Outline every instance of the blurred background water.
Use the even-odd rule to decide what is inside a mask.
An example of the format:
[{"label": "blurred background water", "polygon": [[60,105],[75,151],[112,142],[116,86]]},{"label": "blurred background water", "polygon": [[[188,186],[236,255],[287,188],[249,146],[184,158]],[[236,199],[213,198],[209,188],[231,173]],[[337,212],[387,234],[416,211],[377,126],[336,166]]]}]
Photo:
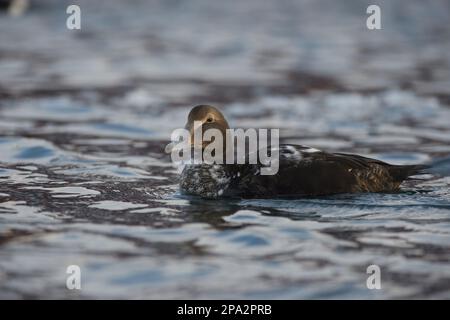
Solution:
[{"label": "blurred background water", "polygon": [[[283,142],[305,144],[330,151],[353,152],[400,164],[426,162],[450,155],[450,5],[448,1],[327,1],[323,0],[239,1],[136,1],[60,1],[31,1],[29,9],[18,17],[0,13],[0,231],[0,298],[262,298],[266,299],[329,298],[450,298],[450,177],[428,175],[404,184],[402,193],[348,195],[292,200],[230,200],[210,201],[180,196],[177,187],[178,172],[164,151],[172,130],[183,126],[189,109],[196,104],[214,104],[222,109],[234,127],[280,128]],[[381,6],[382,30],[369,31],[366,27],[366,9],[370,3]],[[66,290],[66,267],[75,264],[82,268],[82,290]],[[67,5],[78,4],[81,8],[81,30],[66,29]],[[372,264],[380,265],[382,290],[368,290],[366,268]]]}]

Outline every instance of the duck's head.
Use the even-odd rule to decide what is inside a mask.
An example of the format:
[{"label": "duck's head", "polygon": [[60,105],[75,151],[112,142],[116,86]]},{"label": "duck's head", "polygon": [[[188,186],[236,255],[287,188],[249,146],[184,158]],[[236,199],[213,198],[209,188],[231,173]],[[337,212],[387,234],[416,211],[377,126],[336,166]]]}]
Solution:
[{"label": "duck's head", "polygon": [[[197,130],[200,130],[204,133],[207,129],[218,129],[222,134],[222,136],[225,140],[226,134],[226,130],[230,128],[223,114],[216,108],[212,106],[208,105],[200,105],[193,107],[189,114],[185,129],[189,130],[190,136],[190,144],[193,145],[194,143],[194,136]],[[202,146],[203,148],[211,142],[209,141],[203,141]]]}]

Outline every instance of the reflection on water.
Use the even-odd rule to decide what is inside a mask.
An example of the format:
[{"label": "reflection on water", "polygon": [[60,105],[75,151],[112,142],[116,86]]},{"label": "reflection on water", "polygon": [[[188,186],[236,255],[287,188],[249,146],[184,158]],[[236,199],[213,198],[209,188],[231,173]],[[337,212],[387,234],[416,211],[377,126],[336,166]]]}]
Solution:
[{"label": "reflection on water", "polygon": [[[209,201],[179,195],[177,184],[178,173],[163,150],[172,130],[183,126],[190,107],[199,103],[217,103],[235,127],[281,128],[283,142],[307,144],[331,151],[353,152],[396,163],[422,163],[450,155],[449,67],[450,63],[448,25],[448,4],[441,0],[432,5],[416,1],[382,2],[384,31],[370,34],[359,23],[367,6],[356,0],[351,6],[339,1],[298,1],[219,3],[197,0],[190,2],[136,1],[133,6],[111,1],[80,1],[84,14],[83,30],[76,35],[61,28],[60,2],[46,1],[21,18],[1,17],[0,63],[0,298],[377,298],[450,298],[450,177],[424,174],[420,180],[404,182],[402,193],[385,194],[341,195],[323,198]],[[75,292],[65,289],[67,265],[78,264],[82,271],[82,291]],[[368,290],[366,268],[373,263],[382,267],[382,290]]]}]

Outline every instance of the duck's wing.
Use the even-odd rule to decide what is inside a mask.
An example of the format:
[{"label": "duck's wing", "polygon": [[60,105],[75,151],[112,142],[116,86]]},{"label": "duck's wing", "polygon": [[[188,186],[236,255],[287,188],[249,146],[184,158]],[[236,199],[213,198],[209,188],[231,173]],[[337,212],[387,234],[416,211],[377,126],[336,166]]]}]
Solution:
[{"label": "duck's wing", "polygon": [[416,174],[424,167],[420,166],[401,166],[391,165],[382,161],[357,155],[340,153],[327,153],[311,147],[299,145],[286,145],[279,146],[279,169],[276,175],[260,175],[255,171],[255,167],[247,166],[242,170],[246,173],[237,181],[239,189],[244,191],[245,195],[258,197],[277,196],[320,195],[341,193],[394,191],[398,189],[401,182],[411,175]]},{"label": "duck's wing", "polygon": [[376,159],[365,157],[359,155],[340,153],[334,153],[334,155],[342,156],[348,159],[353,159],[362,163],[368,164],[370,166],[376,165],[383,166],[389,173],[393,179],[395,181],[400,183],[412,176],[420,174],[426,173],[426,170],[430,168],[430,166],[426,164],[404,165],[395,165],[384,162]]}]

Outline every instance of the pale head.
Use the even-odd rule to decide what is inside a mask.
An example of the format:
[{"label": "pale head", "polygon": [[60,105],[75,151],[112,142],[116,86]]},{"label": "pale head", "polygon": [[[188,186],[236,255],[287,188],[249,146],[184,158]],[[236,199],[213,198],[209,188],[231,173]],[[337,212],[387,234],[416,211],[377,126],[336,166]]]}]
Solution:
[{"label": "pale head", "polygon": [[[189,130],[190,136],[190,140],[191,146],[194,142],[194,132],[199,128],[194,128],[194,123],[200,123],[202,132],[204,132],[210,129],[217,129],[222,132],[222,137],[225,138],[227,133],[226,134],[226,130],[230,128],[225,118],[221,112],[216,108],[212,106],[208,105],[200,105],[193,107],[189,114],[185,129]],[[209,141],[203,141],[203,148],[210,143]]]}]

